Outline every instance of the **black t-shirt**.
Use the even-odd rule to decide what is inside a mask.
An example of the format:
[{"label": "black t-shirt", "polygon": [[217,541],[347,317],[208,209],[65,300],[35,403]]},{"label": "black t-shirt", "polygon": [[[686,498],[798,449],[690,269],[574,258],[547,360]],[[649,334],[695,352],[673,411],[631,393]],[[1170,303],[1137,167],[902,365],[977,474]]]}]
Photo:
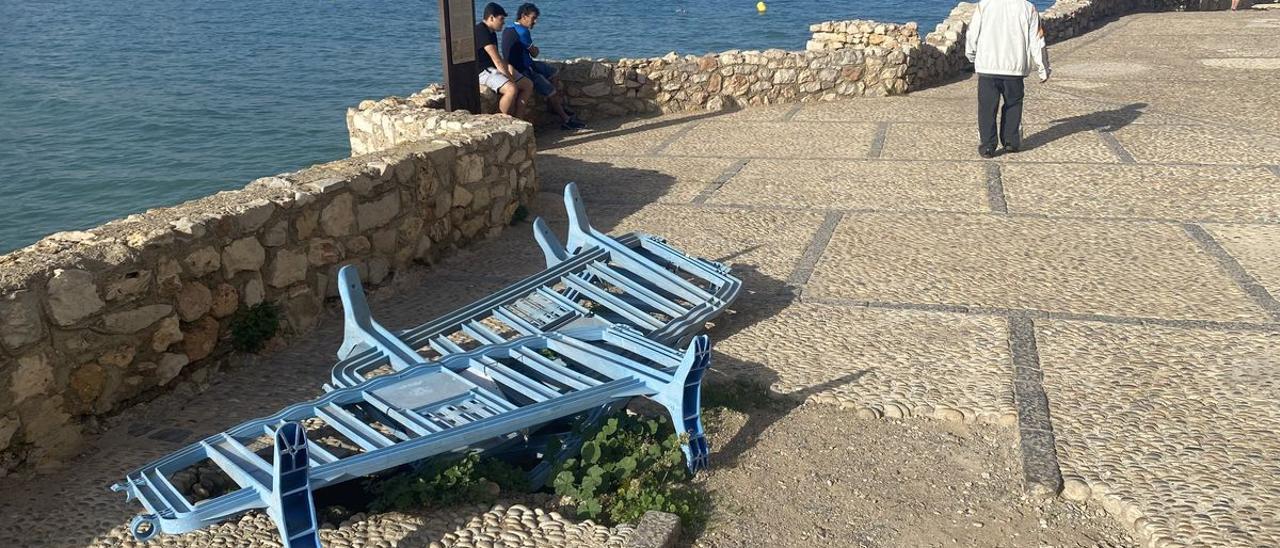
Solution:
[{"label": "black t-shirt", "polygon": [[491,30],[482,22],[476,24],[474,33],[474,37],[478,67],[478,71],[483,71],[489,68],[496,68],[488,53],[484,48],[489,45],[493,45],[497,48],[497,38],[495,32]]}]

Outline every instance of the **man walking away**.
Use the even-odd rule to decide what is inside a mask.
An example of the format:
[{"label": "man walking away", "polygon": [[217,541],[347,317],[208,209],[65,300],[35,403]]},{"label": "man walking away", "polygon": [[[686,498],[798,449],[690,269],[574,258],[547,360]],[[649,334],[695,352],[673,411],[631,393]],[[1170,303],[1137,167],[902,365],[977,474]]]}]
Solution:
[{"label": "man walking away", "polygon": [[[1030,74],[1033,63],[1042,83],[1047,81],[1050,73],[1043,31],[1037,11],[1031,3],[1025,0],[981,0],[974,14],[966,36],[966,56],[975,66],[975,71],[978,75],[978,121],[980,138],[979,155],[986,159],[995,156],[997,135],[996,114],[1000,110],[999,139],[1006,153],[1016,153],[1021,145],[1021,120],[1024,91],[1023,79]],[[999,105],[1003,97],[1003,108]]]},{"label": "man walking away", "polygon": [[479,72],[479,82],[500,94],[499,109],[501,113],[519,118],[523,115],[524,101],[532,91],[532,83],[503,60],[498,48],[496,32],[503,28],[507,14],[501,6],[491,2],[486,5],[483,12],[483,20],[476,24],[474,34],[477,61]]},{"label": "man walking away", "polygon": [[503,31],[502,40],[502,51],[504,59],[517,70],[529,77],[537,93],[545,97],[550,110],[561,119],[561,128],[567,130],[582,129],[586,125],[575,119],[565,106],[563,95],[558,93],[555,81],[557,70],[547,63],[534,60],[540,51],[532,43],[531,29],[535,26],[540,15],[540,10],[533,3],[524,3],[517,9],[516,22]]}]

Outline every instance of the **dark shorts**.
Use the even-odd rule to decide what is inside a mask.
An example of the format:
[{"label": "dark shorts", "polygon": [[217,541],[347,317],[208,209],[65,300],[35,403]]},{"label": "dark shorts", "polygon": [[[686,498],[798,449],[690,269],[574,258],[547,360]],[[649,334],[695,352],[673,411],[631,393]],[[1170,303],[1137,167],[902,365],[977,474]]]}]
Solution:
[{"label": "dark shorts", "polygon": [[556,93],[556,89],[550,80],[554,76],[559,72],[555,68],[545,62],[533,61],[531,66],[532,70],[529,76],[537,93],[544,96],[550,96]]}]

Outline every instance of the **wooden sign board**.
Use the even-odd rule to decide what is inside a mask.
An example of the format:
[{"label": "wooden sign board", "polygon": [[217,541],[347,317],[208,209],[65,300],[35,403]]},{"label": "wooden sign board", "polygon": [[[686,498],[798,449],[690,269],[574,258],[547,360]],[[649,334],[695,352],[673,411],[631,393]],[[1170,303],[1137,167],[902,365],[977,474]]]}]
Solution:
[{"label": "wooden sign board", "polygon": [[474,36],[475,16],[474,0],[439,0],[442,53],[445,79],[446,97],[446,111],[465,110],[474,114],[480,114],[480,100]]}]

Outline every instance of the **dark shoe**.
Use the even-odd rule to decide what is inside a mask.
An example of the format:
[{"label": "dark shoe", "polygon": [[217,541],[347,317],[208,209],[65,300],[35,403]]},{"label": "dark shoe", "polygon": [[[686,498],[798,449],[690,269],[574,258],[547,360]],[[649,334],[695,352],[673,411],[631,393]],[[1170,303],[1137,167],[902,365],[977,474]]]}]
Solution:
[{"label": "dark shoe", "polygon": [[1019,152],[1020,148],[1017,146],[1005,145],[1001,151],[1002,153],[1006,153],[1011,154]]},{"label": "dark shoe", "polygon": [[577,130],[585,128],[586,124],[580,121],[574,120],[572,119],[561,124],[561,130]]},{"label": "dark shoe", "polygon": [[978,152],[981,157],[988,159],[995,157],[995,150],[991,148],[980,148]]}]

